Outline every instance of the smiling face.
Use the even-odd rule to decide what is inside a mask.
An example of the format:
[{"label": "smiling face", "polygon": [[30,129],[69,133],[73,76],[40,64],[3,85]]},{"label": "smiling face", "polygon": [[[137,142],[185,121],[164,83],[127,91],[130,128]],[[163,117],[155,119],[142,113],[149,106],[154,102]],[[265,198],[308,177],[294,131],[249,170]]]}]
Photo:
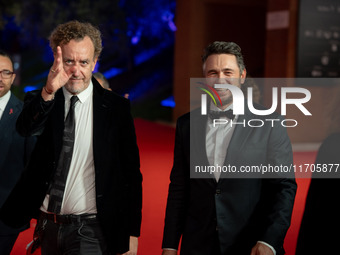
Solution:
[{"label": "smiling face", "polygon": [[[206,78],[209,78],[208,84],[231,84],[240,87],[244,80],[246,76],[246,71],[245,69],[241,72],[239,67],[235,56],[230,54],[211,54],[206,60],[203,65],[203,73]],[[226,109],[232,102],[232,95],[230,91],[226,89],[215,89],[220,96],[223,106],[219,108]]]},{"label": "smiling face", "polygon": [[90,38],[87,35],[85,38],[79,41],[73,40],[66,44],[61,46],[63,59],[63,66],[66,73],[71,76],[65,87],[69,92],[73,94],[77,94],[83,91],[89,86],[93,71],[95,67],[98,58],[94,56],[94,46]]},{"label": "smiling face", "polygon": [[[2,97],[10,90],[11,86],[12,85],[15,78],[15,74],[13,74],[11,78],[5,78],[7,79],[2,78],[2,75],[0,75],[0,97]],[[0,55],[0,71],[8,71],[13,72],[13,65],[11,61],[8,57]]]}]

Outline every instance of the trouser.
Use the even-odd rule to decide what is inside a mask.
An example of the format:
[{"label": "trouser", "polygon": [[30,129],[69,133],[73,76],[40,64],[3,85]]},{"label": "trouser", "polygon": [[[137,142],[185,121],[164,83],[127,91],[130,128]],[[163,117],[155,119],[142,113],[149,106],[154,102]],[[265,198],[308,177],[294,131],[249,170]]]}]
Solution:
[{"label": "trouser", "polygon": [[41,254],[44,255],[110,255],[107,249],[107,245],[99,223],[96,217],[87,217],[87,215],[81,216],[70,215],[68,218],[61,218],[51,219],[50,217],[46,217],[46,214],[42,214],[39,219],[36,226],[35,233],[39,238],[41,245]]},{"label": "trouser", "polygon": [[[219,239],[217,230],[215,231],[213,235],[214,236],[209,237],[208,242],[206,242],[206,246],[204,246],[202,250],[196,247],[193,249],[188,246],[187,246],[183,249],[182,250],[183,246],[181,248],[180,255],[192,255],[196,254],[215,255],[221,255],[221,251]],[[182,242],[184,240],[183,238]]]},{"label": "trouser", "polygon": [[15,243],[20,232],[26,229],[29,226],[25,226],[19,229],[14,229],[6,225],[1,220],[0,223],[0,254],[3,255],[9,255]]},{"label": "trouser", "polygon": [[12,249],[19,234],[19,231],[17,234],[1,235],[0,236],[0,254],[3,255],[10,255]]},{"label": "trouser", "polygon": [[215,255],[221,255],[220,242],[219,243],[218,231],[216,231],[214,237],[214,244],[212,248],[212,253],[210,254]]}]

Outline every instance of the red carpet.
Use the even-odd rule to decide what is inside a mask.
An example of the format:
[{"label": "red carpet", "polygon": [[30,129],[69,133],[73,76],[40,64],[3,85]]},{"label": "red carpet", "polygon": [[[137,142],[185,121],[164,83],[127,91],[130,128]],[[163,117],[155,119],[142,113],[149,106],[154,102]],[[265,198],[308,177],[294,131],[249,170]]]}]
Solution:
[{"label": "red carpet", "polygon": [[[298,187],[294,205],[291,226],[288,231],[285,239],[284,246],[287,255],[294,255],[295,253],[296,244],[301,221],[304,212],[305,202],[310,182],[310,179],[305,178],[303,179],[296,179]],[[294,152],[294,165],[305,164],[309,164],[314,163],[316,156],[316,152]]]},{"label": "red carpet", "polygon": [[[138,253],[140,255],[161,255],[161,244],[163,232],[165,208],[168,189],[169,179],[173,157],[174,135],[174,128],[160,124],[150,122],[139,119],[135,120],[136,130],[141,160],[141,170],[143,174],[143,217],[141,234]],[[304,208],[306,195],[309,185],[310,179],[298,179],[298,189],[293,214],[291,227],[288,232],[285,242],[285,248],[288,255],[294,255],[297,237]],[[13,249],[11,255],[24,255],[26,245],[32,240],[34,221],[32,221],[31,228],[21,233]],[[316,152],[298,152],[294,154],[294,164],[305,163],[310,163],[314,162]]]}]

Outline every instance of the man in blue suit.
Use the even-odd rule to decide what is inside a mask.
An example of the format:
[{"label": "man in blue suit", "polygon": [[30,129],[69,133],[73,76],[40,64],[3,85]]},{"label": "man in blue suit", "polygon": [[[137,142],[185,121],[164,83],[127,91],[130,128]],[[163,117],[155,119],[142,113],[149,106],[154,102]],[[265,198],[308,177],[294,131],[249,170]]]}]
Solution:
[{"label": "man in blue suit", "polygon": [[[13,64],[10,57],[7,53],[0,51],[0,145],[0,207],[2,206],[11,191],[18,180],[24,168],[25,163],[28,159],[29,153],[31,151],[34,144],[34,140],[25,138],[18,134],[15,127],[17,119],[23,107],[23,103],[15,96],[11,93],[10,89],[15,78],[15,74],[13,71]],[[28,227],[28,225],[18,229],[10,228],[0,221],[0,254],[5,255],[10,253],[15,242],[20,232]]]},{"label": "man in blue suit", "polygon": [[[210,104],[209,115],[202,115],[200,107],[180,117],[177,122],[173,167],[171,173],[163,240],[163,255],[176,255],[182,237],[180,255],[284,255],[283,242],[289,226],[297,187],[293,176],[273,175],[268,178],[256,178],[250,175],[238,176],[243,178],[234,178],[228,173],[215,173],[207,178],[204,173],[199,177],[191,175],[193,166],[231,166],[238,170],[245,166],[281,166],[293,165],[291,144],[286,129],[280,125],[271,125],[267,123],[260,127],[255,127],[239,125],[231,125],[230,121],[240,123],[255,119],[263,121],[267,118],[284,119],[276,113],[266,116],[255,115],[246,107],[245,113],[234,116],[229,113],[235,106],[231,92],[226,89],[215,89],[221,101],[221,105]],[[206,48],[203,57],[203,71],[204,77],[211,79],[218,84],[230,83],[240,88],[246,78],[246,71],[240,46],[232,42],[214,42]],[[228,125],[213,126],[213,121],[220,118],[228,122]],[[255,109],[264,109],[261,105],[256,105]]]}]

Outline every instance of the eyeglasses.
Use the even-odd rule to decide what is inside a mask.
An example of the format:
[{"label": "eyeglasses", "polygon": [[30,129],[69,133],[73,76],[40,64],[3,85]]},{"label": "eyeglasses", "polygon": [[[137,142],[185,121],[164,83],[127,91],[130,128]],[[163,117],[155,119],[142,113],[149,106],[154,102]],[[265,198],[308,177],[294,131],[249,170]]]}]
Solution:
[{"label": "eyeglasses", "polygon": [[8,70],[2,70],[1,69],[0,74],[3,79],[8,79],[12,77],[14,73],[15,72],[12,72]]}]

